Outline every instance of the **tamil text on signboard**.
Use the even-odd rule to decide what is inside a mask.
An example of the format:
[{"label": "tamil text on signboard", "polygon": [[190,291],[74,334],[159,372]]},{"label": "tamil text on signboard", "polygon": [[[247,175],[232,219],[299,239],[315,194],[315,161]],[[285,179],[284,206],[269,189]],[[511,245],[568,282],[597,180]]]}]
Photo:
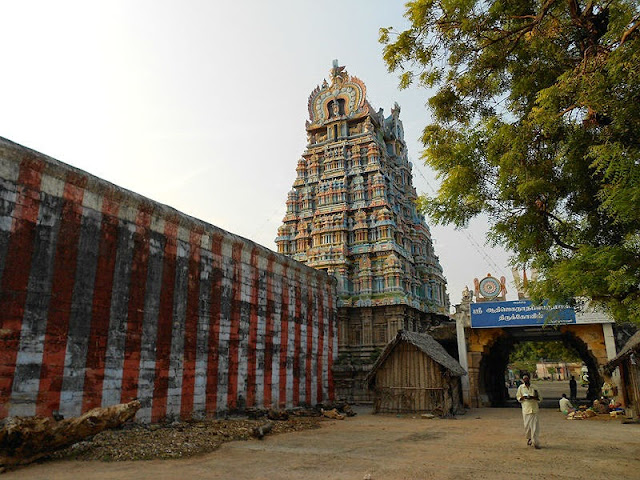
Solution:
[{"label": "tamil text on signboard", "polygon": [[515,301],[488,302],[476,303],[471,305],[471,327],[476,328],[532,326],[571,324],[576,324],[576,315],[574,310],[567,305],[533,305],[530,300],[519,300]]}]

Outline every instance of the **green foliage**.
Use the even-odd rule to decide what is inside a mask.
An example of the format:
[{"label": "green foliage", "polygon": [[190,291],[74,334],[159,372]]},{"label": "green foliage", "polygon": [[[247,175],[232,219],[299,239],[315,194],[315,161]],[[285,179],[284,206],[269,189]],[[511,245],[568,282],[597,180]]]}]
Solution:
[{"label": "green foliage", "polygon": [[417,85],[436,89],[429,101],[432,121],[423,131],[423,159],[436,171],[442,182],[436,197],[424,197],[417,203],[435,222],[463,227],[478,214],[487,214],[491,223],[488,239],[514,252],[513,263],[537,268],[541,279],[530,288],[533,299],[565,302],[584,297],[608,309],[617,320],[640,322],[640,129],[640,10],[637,0],[584,1],[574,0],[448,1],[414,0],[405,5],[410,27],[401,33],[385,27],[379,32],[389,70],[399,72],[401,88]]},{"label": "green foliage", "polygon": [[561,341],[552,341],[540,342],[528,341],[516,345],[510,355],[509,361],[517,370],[532,372],[536,370],[536,363],[542,359],[552,361],[577,362],[581,361],[580,356],[572,349],[568,349]]}]

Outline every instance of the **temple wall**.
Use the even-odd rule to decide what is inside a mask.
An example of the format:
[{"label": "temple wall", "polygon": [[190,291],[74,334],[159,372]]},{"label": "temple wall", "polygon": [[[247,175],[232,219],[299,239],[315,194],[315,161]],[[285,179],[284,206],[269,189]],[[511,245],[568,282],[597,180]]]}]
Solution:
[{"label": "temple wall", "polygon": [[288,407],[325,402],[334,398],[332,366],[337,354],[336,284],[326,273],[305,266],[254,243],[11,142],[0,138],[0,419],[10,415],[50,415],[54,410],[71,417],[93,408],[139,399],[143,405],[136,418],[143,422],[214,415],[255,406]]}]

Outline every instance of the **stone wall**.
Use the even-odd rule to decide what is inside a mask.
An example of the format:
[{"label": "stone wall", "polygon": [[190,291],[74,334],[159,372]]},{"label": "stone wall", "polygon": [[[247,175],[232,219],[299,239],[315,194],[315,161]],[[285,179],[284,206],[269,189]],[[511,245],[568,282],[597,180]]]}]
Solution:
[{"label": "stone wall", "polygon": [[254,406],[291,406],[320,403],[334,398],[332,365],[337,355],[336,285],[331,277],[251,242],[38,153],[0,138],[0,419],[9,415],[50,415],[54,410],[71,417],[98,406],[106,406],[138,398],[143,403],[137,419],[144,422],[213,415]]}]

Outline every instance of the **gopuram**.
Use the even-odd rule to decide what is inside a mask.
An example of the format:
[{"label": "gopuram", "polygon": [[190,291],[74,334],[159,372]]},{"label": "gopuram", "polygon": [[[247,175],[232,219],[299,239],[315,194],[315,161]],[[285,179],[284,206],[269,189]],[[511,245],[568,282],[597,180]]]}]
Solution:
[{"label": "gopuram", "polygon": [[314,268],[326,271],[337,279],[340,357],[354,359],[358,364],[366,363],[401,330],[424,331],[448,318],[449,303],[443,271],[435,254],[428,226],[416,207],[416,191],[412,184],[412,165],[408,159],[399,105],[395,104],[386,118],[382,109],[376,111],[367,100],[365,84],[334,62],[329,81],[313,89],[308,101],[309,119],[306,123],[308,144],[297,164],[297,175],[287,199],[287,210],[276,239],[279,252]]}]

